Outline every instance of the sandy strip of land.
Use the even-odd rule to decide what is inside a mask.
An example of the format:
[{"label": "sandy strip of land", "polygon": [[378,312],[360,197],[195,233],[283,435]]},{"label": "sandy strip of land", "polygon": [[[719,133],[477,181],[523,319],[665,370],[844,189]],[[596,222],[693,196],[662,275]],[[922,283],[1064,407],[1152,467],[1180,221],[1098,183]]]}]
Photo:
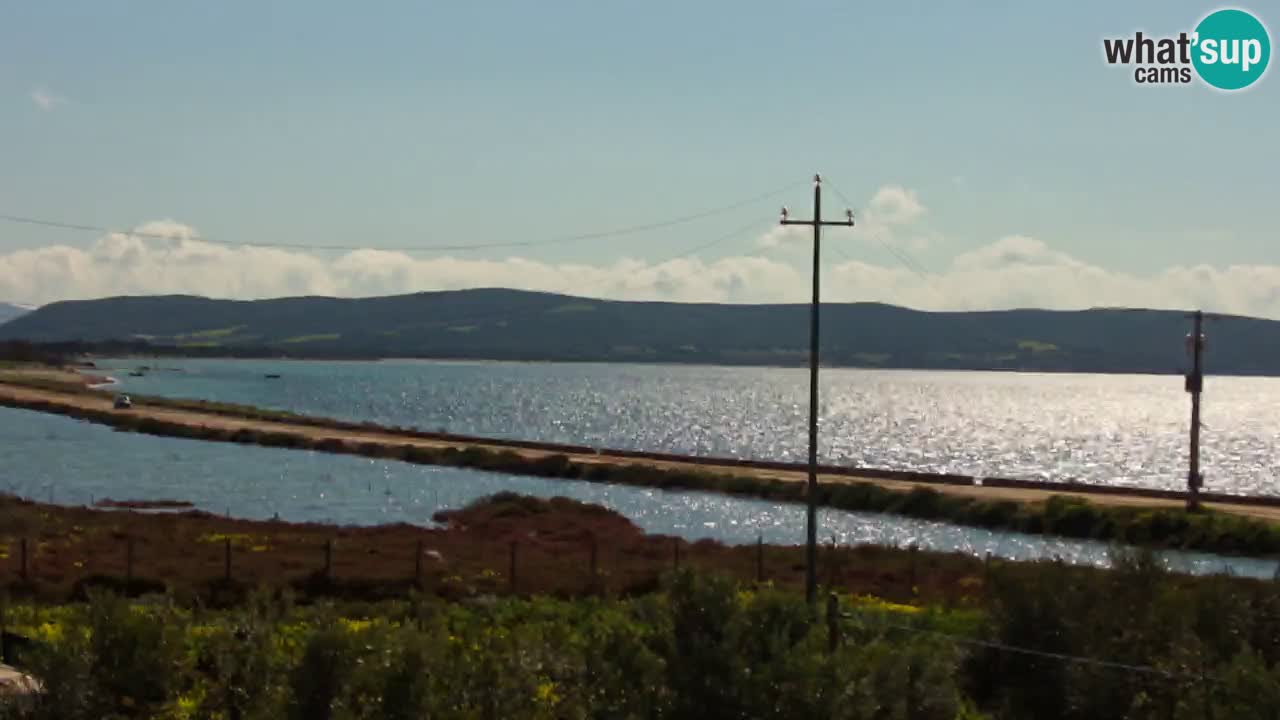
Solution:
[{"label": "sandy strip of land", "polygon": [[[396,448],[412,445],[429,448],[460,447],[479,447],[494,451],[512,451],[529,458],[567,454],[571,460],[584,464],[643,465],[665,469],[681,469],[732,475],[752,475],[802,483],[808,479],[804,472],[646,459],[612,455],[606,449],[596,453],[566,453],[472,442],[465,443],[408,436],[389,431],[343,430],[283,422],[242,418],[191,410],[140,405],[114,412],[155,419],[189,426],[280,433],[317,440],[332,438],[358,443],[377,443]],[[954,485],[838,475],[820,475],[819,481],[825,483],[869,482],[887,489],[904,491],[923,486],[943,494],[1026,503],[1042,502],[1054,495],[1074,495],[1100,505],[1154,507],[1181,507],[1179,501],[1128,495],[1062,492],[1031,489]],[[111,398],[99,395],[66,393],[4,383],[0,373],[0,405],[39,401],[65,407],[112,411]],[[1280,522],[1280,507],[1229,503],[1213,503],[1208,506],[1220,511]]]},{"label": "sandy strip of land", "polygon": [[112,384],[116,382],[115,378],[98,373],[94,368],[88,367],[81,370],[70,367],[55,367],[31,365],[0,370],[0,382],[3,382],[5,375],[12,375],[16,377],[72,384],[78,384],[88,387],[94,387]]}]

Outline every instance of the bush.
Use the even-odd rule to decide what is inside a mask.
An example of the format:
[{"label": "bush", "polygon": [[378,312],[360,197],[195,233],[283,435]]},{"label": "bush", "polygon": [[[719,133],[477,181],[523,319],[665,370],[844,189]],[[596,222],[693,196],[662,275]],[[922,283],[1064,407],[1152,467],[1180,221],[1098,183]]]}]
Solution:
[{"label": "bush", "polygon": [[[844,640],[829,647],[826,617],[789,592],[746,588],[732,581],[686,570],[671,577],[665,593],[628,601],[515,599],[460,605],[418,601],[299,607],[256,595],[238,610],[194,613],[94,594],[86,606],[8,612],[9,622],[44,628],[30,668],[49,690],[36,718],[166,717],[236,718],[401,718],[434,717],[769,719],[815,717],[854,720],[928,720],[1046,718],[1050,720],[1200,718],[1211,707],[1217,717],[1268,717],[1280,695],[1280,595],[1273,583],[1169,575],[1151,552],[1117,552],[1112,572],[1050,563],[997,563],[973,608],[950,610],[906,607],[867,597],[844,601],[849,618],[837,621]],[[1054,654],[1105,660],[1109,665],[1065,661]],[[1011,646],[1050,654],[1012,652]]]},{"label": "bush", "polygon": [[335,625],[316,630],[306,641],[301,660],[289,675],[289,689],[290,695],[287,707],[287,717],[296,720],[329,720],[340,707],[339,702],[348,673],[356,663],[356,647],[351,641],[350,633]]}]

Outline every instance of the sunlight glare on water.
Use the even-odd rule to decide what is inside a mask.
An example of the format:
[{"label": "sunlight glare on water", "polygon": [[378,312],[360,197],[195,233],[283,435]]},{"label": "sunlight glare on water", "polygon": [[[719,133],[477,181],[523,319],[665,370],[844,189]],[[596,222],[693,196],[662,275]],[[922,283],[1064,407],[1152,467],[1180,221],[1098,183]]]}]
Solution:
[{"label": "sunlight glare on water", "polygon": [[[126,373],[142,361],[104,361],[101,365],[129,391],[245,403],[308,414],[478,435],[714,456],[800,461],[807,457],[807,373],[803,369],[628,365],[397,361],[362,363],[166,359],[154,362],[167,369],[136,379]],[[820,455],[823,462],[869,467],[1178,489],[1186,486],[1188,399],[1180,377],[831,369],[823,372]],[[1280,425],[1274,422],[1274,407],[1280,407],[1280,379],[1212,377],[1206,381],[1202,462],[1209,490],[1240,494],[1280,494],[1276,479]]]},{"label": "sunlight glare on water", "polygon": [[[364,525],[403,522],[429,526],[436,510],[459,506],[503,490],[545,497],[564,496],[608,506],[627,516],[645,531],[693,540],[708,538],[731,544],[754,543],[759,537],[772,544],[801,544],[805,538],[803,506],[707,494],[505,475],[339,455],[156,437],[114,431],[107,427],[50,415],[0,407],[0,490],[39,500],[88,505],[100,499],[183,499],[206,511],[265,520],[277,513],[285,520]],[[1053,558],[1079,564],[1106,565],[1109,551],[1102,543],[1006,533],[886,515],[824,510],[820,513],[821,541],[844,545],[866,543],[958,552],[1015,559]],[[1270,578],[1275,562],[1182,553],[1171,560],[1180,567],[1199,572],[1215,572],[1227,568],[1238,574]]]}]

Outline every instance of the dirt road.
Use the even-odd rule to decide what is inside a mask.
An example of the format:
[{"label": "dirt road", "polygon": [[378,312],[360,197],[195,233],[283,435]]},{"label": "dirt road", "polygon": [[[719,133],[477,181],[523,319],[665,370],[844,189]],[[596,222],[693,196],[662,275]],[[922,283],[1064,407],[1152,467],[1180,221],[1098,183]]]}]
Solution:
[{"label": "dirt road", "polygon": [[[803,471],[754,468],[731,464],[713,464],[638,458],[605,450],[595,453],[567,453],[561,450],[514,448],[502,444],[471,440],[464,442],[417,437],[389,430],[364,430],[338,429],[297,423],[244,418],[214,413],[137,404],[130,410],[113,410],[110,397],[40,389],[5,383],[0,374],[0,404],[18,408],[35,403],[45,403],[64,408],[80,408],[154,419],[195,428],[218,428],[232,431],[244,429],[268,433],[280,433],[313,440],[335,439],[355,443],[372,443],[400,449],[408,445],[433,449],[474,447],[495,451],[510,451],[532,459],[556,455],[566,455],[575,462],[586,464],[631,465],[641,464],[662,469],[680,469],[740,476],[749,475],[801,483],[808,479]],[[949,484],[933,482],[919,482],[847,475],[824,474],[819,477],[821,483],[870,483],[891,490],[908,491],[916,487],[927,487],[940,493],[992,500],[1008,500],[1021,503],[1039,503],[1054,495],[1078,496],[1100,505],[1148,507],[1181,507],[1177,500],[1111,493],[1103,494],[1082,489],[1078,492]],[[1280,522],[1280,507],[1229,502],[1208,504],[1219,511]]]}]

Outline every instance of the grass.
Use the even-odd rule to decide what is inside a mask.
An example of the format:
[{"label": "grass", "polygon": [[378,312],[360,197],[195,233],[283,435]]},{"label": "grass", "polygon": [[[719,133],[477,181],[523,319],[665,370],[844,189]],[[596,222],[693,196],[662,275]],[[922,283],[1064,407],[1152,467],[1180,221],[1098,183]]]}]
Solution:
[{"label": "grass", "polygon": [[315,334],[296,336],[281,340],[280,342],[286,344],[297,344],[338,340],[342,335],[338,333],[323,333],[319,334]]},{"label": "grass", "polygon": [[861,363],[873,365],[882,365],[890,359],[891,355],[887,353],[871,353],[859,352],[852,355],[854,359]]},{"label": "grass", "polygon": [[1037,354],[1041,353],[1054,352],[1059,350],[1058,346],[1053,344],[1034,340],[1022,340],[1017,343],[1018,350],[1028,351]]},{"label": "grass", "polygon": [[195,339],[229,337],[248,326],[242,324],[225,328],[212,329],[192,332],[182,335],[174,336],[178,339],[192,338]]}]

